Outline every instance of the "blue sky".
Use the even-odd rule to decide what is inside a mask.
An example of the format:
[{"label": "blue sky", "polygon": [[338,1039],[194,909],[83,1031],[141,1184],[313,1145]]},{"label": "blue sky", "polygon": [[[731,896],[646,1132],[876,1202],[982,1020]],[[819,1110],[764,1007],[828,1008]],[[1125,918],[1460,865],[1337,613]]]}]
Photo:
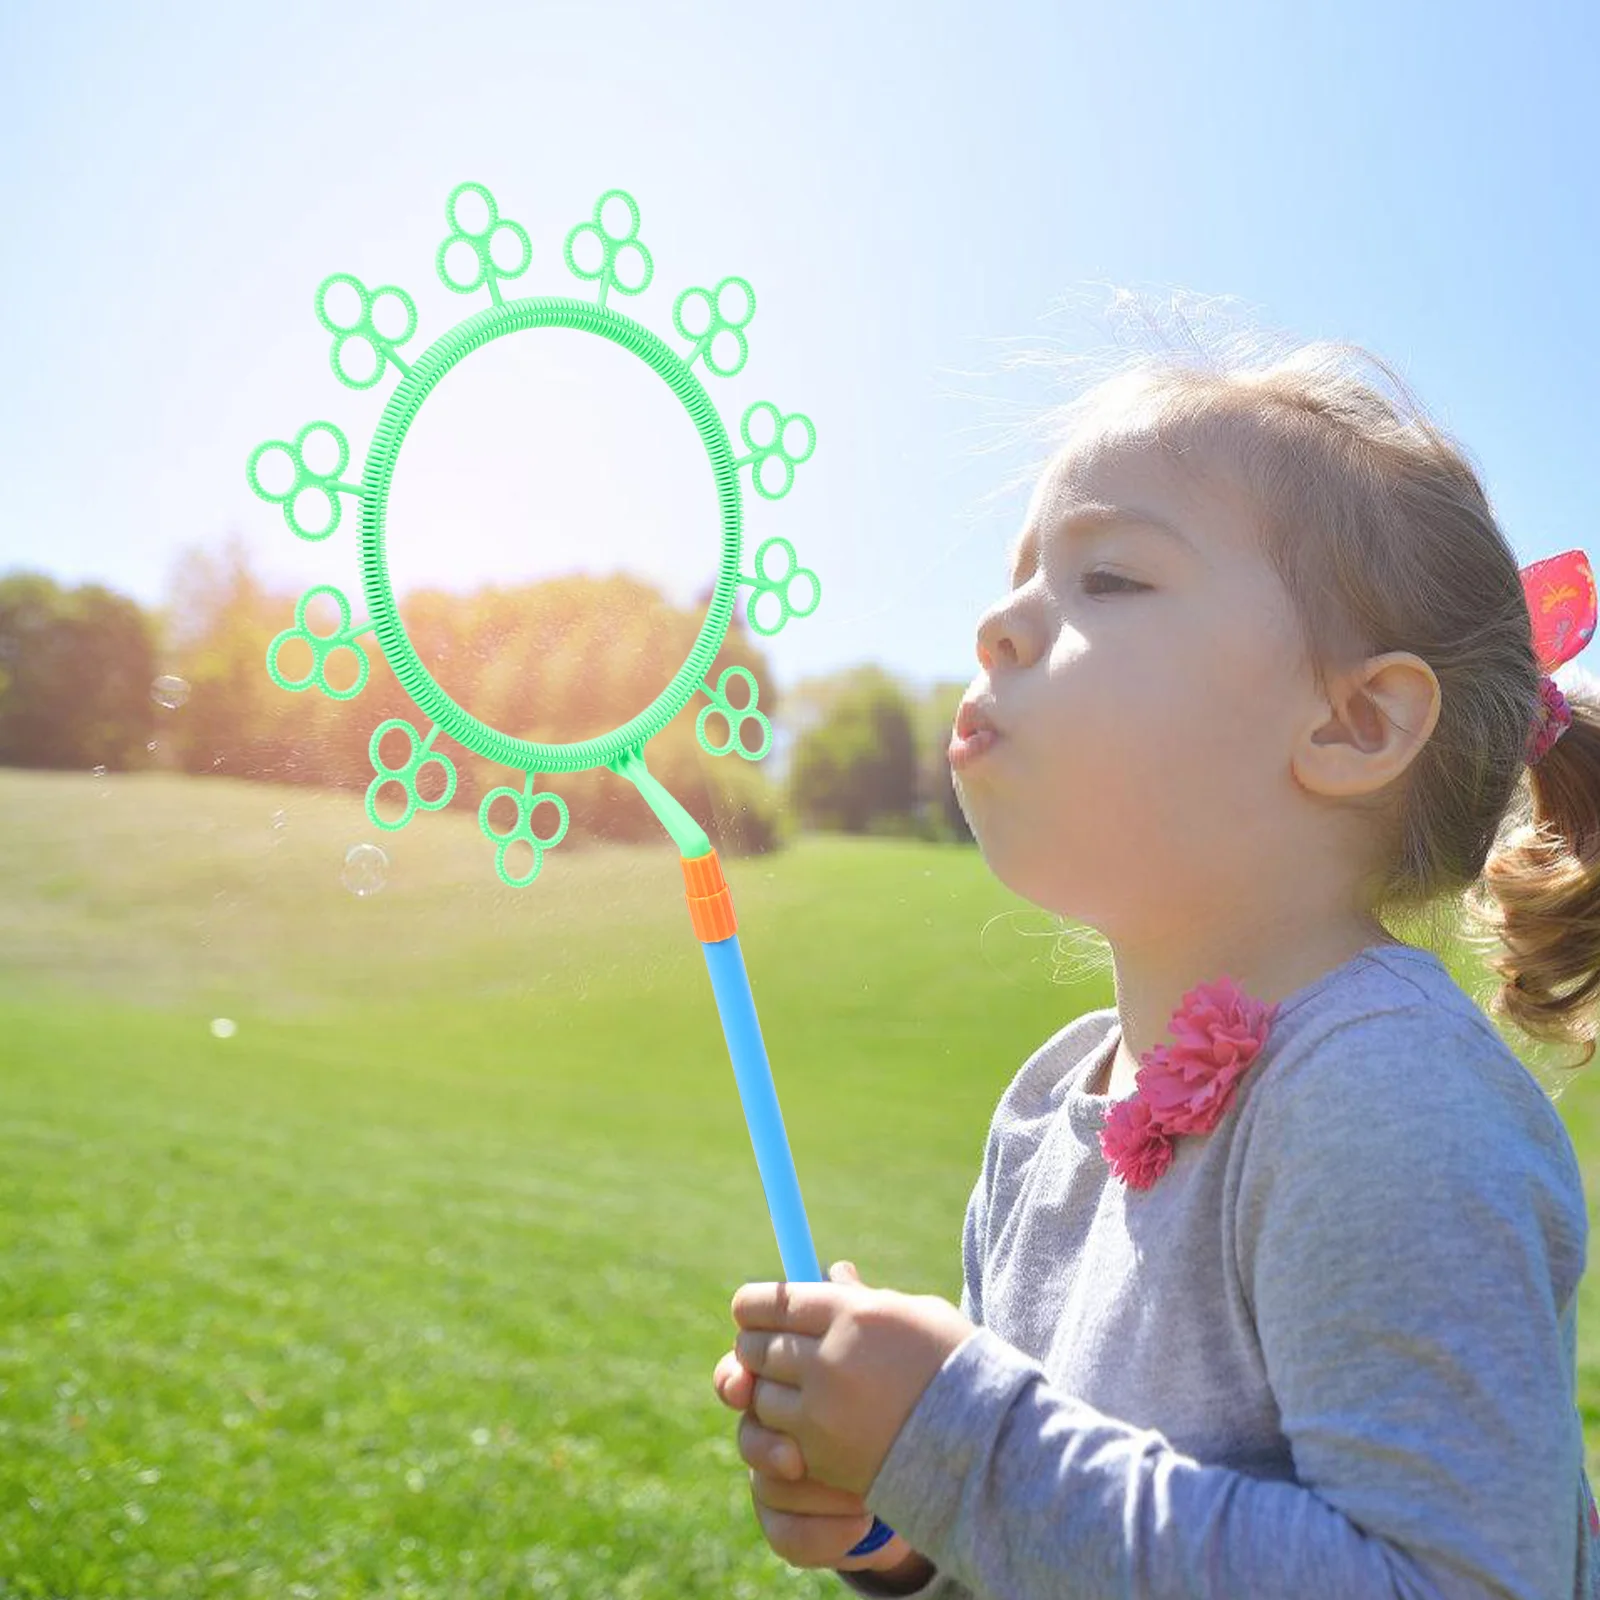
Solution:
[{"label": "blue sky", "polygon": [[[393,378],[359,394],[335,381],[311,298],[332,271],[407,288],[420,310],[411,357],[489,299],[448,293],[433,274],[449,190],[470,178],[532,237],[533,263],[508,294],[593,294],[564,268],[561,240],[613,186],[636,196],[656,275],[643,296],[614,302],[669,342],[677,291],[741,273],[759,300],[743,373],[703,379],[729,427],[758,398],[813,417],[819,445],[782,502],[746,495],[747,550],[780,533],[823,580],[822,606],[764,644],[781,682],[871,659],[918,682],[973,674],[975,621],[997,593],[1027,495],[983,498],[1035,454],[1025,441],[986,452],[1020,416],[1061,396],[1037,370],[1002,366],[1018,348],[1103,348],[1109,287],[1230,298],[1240,316],[1298,336],[1350,338],[1388,359],[1471,454],[1522,562],[1580,544],[1600,558],[1594,461],[1600,9],[1591,4],[1232,4],[820,3],[786,9],[733,3],[208,5],[8,4],[0,8],[0,331],[11,369],[0,395],[0,570],[26,566],[163,602],[178,552],[242,535],[259,569],[286,585],[338,582],[360,603],[356,502],[326,544],[301,544],[244,483],[250,448],[327,418],[351,438],[353,478]],[[395,582],[460,588],[628,566],[686,599],[714,572],[719,536],[709,469],[688,419],[649,370],[600,340],[560,330],[500,340],[452,372],[417,418],[397,472],[388,533]]]}]

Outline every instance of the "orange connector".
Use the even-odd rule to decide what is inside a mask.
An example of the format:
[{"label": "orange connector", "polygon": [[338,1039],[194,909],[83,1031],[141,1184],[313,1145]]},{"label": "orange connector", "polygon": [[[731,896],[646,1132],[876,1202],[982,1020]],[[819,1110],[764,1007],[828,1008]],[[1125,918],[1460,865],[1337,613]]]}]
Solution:
[{"label": "orange connector", "polygon": [[738,929],[730,891],[727,887],[714,846],[707,855],[693,858],[680,857],[686,885],[686,896],[696,937],[703,943],[719,942],[733,936]]}]

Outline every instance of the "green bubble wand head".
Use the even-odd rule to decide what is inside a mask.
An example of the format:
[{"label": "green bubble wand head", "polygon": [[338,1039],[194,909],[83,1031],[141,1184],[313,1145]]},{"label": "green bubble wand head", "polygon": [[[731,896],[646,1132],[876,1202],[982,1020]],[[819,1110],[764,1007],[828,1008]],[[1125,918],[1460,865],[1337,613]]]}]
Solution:
[{"label": "green bubble wand head", "polygon": [[[315,314],[333,338],[329,360],[338,379],[352,389],[372,388],[392,366],[400,375],[366,452],[359,483],[345,480],[349,443],[332,421],[311,421],[290,440],[271,439],[249,454],[246,478],[261,499],[281,504],[290,530],[304,541],[323,541],[339,529],[343,494],[358,500],[366,621],[354,622],[347,598],[333,585],[314,586],[296,604],[293,626],[271,640],[266,669],[279,688],[352,699],[366,686],[371,666],[357,639],[374,631],[384,656],[429,727],[425,734],[404,718],[389,718],[374,729],[368,751],[375,775],[365,797],[371,824],[391,832],[451,801],[458,782],[454,764],[432,745],[441,730],[468,749],[523,775],[521,785],[493,788],[479,807],[479,826],[495,848],[495,870],[508,887],[528,887],[568,828],[567,807],[555,792],[535,792],[535,775],[605,767],[632,782],[679,850],[692,926],[704,952],[787,1282],[827,1282],[819,1268],[738,941],[731,895],[707,834],[647,768],[643,747],[698,693],[706,697],[695,732],[707,754],[760,760],[772,746],[772,725],[757,708],[757,683],[746,667],[728,667],[713,688],[705,677],[725,638],[739,586],[754,588],[749,625],[765,637],[817,608],[821,586],[785,539],[771,538],[755,552],[754,574],[744,574],[740,469],[750,466],[753,485],[767,500],[783,499],[816,443],[810,418],[757,401],[739,419],[745,453],[735,456],[724,423],[694,369],[697,361],[718,377],[733,377],[745,366],[755,293],[744,278],[727,276],[714,288],[683,289],[673,304],[674,329],[692,347],[681,355],[644,326],[605,304],[610,291],[637,296],[654,276],[651,254],[639,238],[640,211],[628,192],[610,189],[564,239],[565,264],[580,279],[599,281],[597,303],[553,296],[506,300],[500,283],[519,277],[531,264],[532,248],[526,229],[499,214],[493,195],[483,185],[463,182],[450,193],[445,209],[450,231],[436,252],[435,267],[446,288],[465,295],[486,288],[493,303],[451,328],[409,364],[398,351],[416,332],[417,312],[411,296],[393,284],[371,289],[350,273],[334,273],[317,287]],[[450,696],[422,664],[399,616],[385,555],[385,514],[396,461],[412,420],[440,380],[473,350],[509,333],[552,326],[601,335],[637,356],[664,380],[690,414],[709,456],[722,516],[722,559],[703,625],[686,661],[654,702],[629,722],[598,738],[558,746],[514,737],[479,720]],[[310,646],[313,662],[305,678],[289,680],[278,667],[279,651],[293,638]],[[281,491],[268,490],[258,477],[261,458],[275,451],[288,458],[292,481]],[[327,472],[312,472],[305,459],[307,440],[316,432],[331,436],[337,460]],[[358,658],[354,684],[336,690],[325,676],[329,657],[343,649]],[[307,623],[307,607],[320,595],[331,596],[339,617],[332,632],[318,635]],[[392,823],[377,815],[376,794],[390,783],[404,791],[404,812]],[[379,744],[394,729],[407,734],[409,758],[397,768],[383,762]],[[476,233],[461,224],[456,207],[465,193],[481,198],[488,218]],[[353,290],[358,309],[352,321],[335,321],[326,300],[335,286]],[[388,336],[376,328],[374,310],[383,299],[399,303],[404,330]],[[533,869],[520,879],[507,872],[506,851],[519,840],[532,847]],[[593,236],[600,245],[600,266],[585,270],[573,256],[579,236]],[[516,823],[503,833],[490,824],[490,807],[504,796],[516,805]],[[417,779],[429,764],[441,768],[444,788],[432,801],[420,797]],[[344,355],[353,344],[371,352],[371,371],[362,378],[347,373]],[[887,1542],[893,1531],[875,1517],[872,1530],[850,1555],[869,1554]],[[779,600],[779,620],[765,629],[755,618],[755,603],[770,592]],[[602,214],[612,200],[625,205],[631,222],[621,235],[609,230]],[[705,721],[714,712],[726,719],[730,740],[718,749],[706,739]],[[707,326],[697,334],[684,325],[684,307],[692,300],[707,305]],[[796,576],[808,579],[813,595],[804,611],[791,605],[787,590]],[[534,832],[533,813],[542,805],[554,806],[558,821],[546,836]],[[737,343],[738,360],[719,366],[713,344],[724,333]],[[726,689],[734,676],[746,680],[749,698],[743,709],[730,706]],[[458,264],[469,251],[477,271],[465,282],[448,271],[452,249]],[[746,718],[762,730],[761,748],[748,752],[739,734]],[[780,576],[767,576],[765,556],[776,547],[788,561]],[[494,241],[515,247],[517,266],[502,266],[494,259]],[[624,282],[617,268],[625,256],[635,283]],[[302,508],[320,508],[308,526]]]}]

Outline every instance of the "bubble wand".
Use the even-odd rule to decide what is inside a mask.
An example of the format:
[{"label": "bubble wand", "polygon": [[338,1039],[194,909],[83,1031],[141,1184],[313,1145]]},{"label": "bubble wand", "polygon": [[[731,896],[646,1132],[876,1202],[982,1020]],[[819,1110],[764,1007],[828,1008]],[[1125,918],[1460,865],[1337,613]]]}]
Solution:
[{"label": "bubble wand", "polygon": [[[554,791],[535,792],[535,775],[607,768],[633,783],[679,850],[692,928],[702,945],[787,1282],[826,1282],[815,1251],[737,936],[732,899],[715,850],[704,831],[647,768],[643,748],[698,692],[707,696],[694,730],[707,754],[760,760],[772,747],[772,725],[757,708],[757,684],[748,668],[728,667],[713,688],[705,677],[725,638],[739,586],[753,587],[749,623],[762,636],[775,635],[791,617],[808,617],[820,601],[820,584],[784,538],[770,538],[755,552],[753,576],[742,573],[741,468],[749,465],[755,489],[769,500],[783,499],[816,444],[811,419],[760,400],[739,419],[745,453],[735,456],[720,416],[693,368],[697,360],[718,377],[734,377],[745,365],[756,297],[747,280],[729,275],[712,290],[690,286],[673,302],[673,326],[693,348],[682,356],[642,325],[606,305],[608,293],[639,295],[654,276],[652,257],[638,236],[640,213],[627,191],[610,189],[565,237],[564,258],[574,276],[599,282],[597,303],[555,296],[505,300],[499,285],[526,272],[533,252],[525,229],[500,215],[492,193],[481,184],[463,182],[450,193],[445,210],[450,232],[437,251],[435,267],[446,288],[465,295],[486,287],[493,303],[450,329],[409,364],[398,351],[416,331],[417,311],[409,293],[390,284],[372,290],[350,273],[332,273],[315,292],[315,314],[333,338],[329,359],[336,377],[350,389],[370,389],[392,366],[401,374],[368,446],[359,483],[344,480],[350,446],[332,421],[311,421],[290,440],[268,440],[249,455],[246,479],[259,498],[281,504],[289,529],[301,539],[320,542],[338,530],[343,494],[359,501],[363,586],[370,617],[354,624],[347,597],[331,584],[310,588],[295,605],[294,625],[271,640],[266,669],[278,687],[298,693],[314,686],[334,699],[352,699],[366,686],[371,666],[357,639],[373,631],[388,663],[429,726],[425,735],[403,717],[380,722],[368,746],[375,775],[365,794],[369,822],[395,832],[420,810],[440,810],[455,794],[457,775],[450,758],[432,747],[441,730],[468,749],[525,775],[520,787],[495,787],[481,801],[479,827],[496,848],[495,871],[510,888],[530,885],[568,828],[568,808]],[[395,466],[408,429],[428,395],[454,366],[483,344],[518,330],[563,327],[606,337],[648,364],[688,410],[709,456],[721,510],[723,555],[700,634],[676,676],[647,709],[602,737],[552,746],[508,735],[482,722],[451,698],[421,662],[400,620],[385,557],[385,513]],[[280,493],[261,484],[258,466],[271,451],[288,457],[293,481]],[[309,645],[313,664],[304,678],[287,679],[277,661],[290,639]],[[308,439],[318,432],[332,437],[336,460],[328,472],[313,472],[304,458]],[[316,634],[306,621],[309,604],[322,594],[332,597],[339,619],[330,634]],[[340,691],[326,677],[328,658],[342,649],[357,657],[355,683]],[[404,330],[388,337],[375,327],[374,307],[385,298],[399,302]],[[353,321],[336,321],[326,305],[330,288],[352,289],[359,309]],[[375,808],[378,792],[397,783],[406,797],[399,820],[385,823]],[[456,207],[465,193],[482,199],[488,219],[476,233],[462,225]],[[533,847],[533,869],[520,879],[507,872],[506,851],[518,840]],[[379,744],[394,729],[407,735],[409,755],[399,767],[384,763]],[[344,354],[357,341],[372,352],[373,371],[359,378],[345,371]],[[875,1517],[871,1531],[849,1554],[867,1555],[887,1543],[894,1531]],[[432,801],[419,796],[419,774],[430,764],[442,769],[443,791]],[[579,267],[573,247],[581,235],[599,240],[600,266]],[[608,230],[602,213],[612,200],[625,204],[631,221],[621,235]],[[493,802],[510,797],[517,820],[503,833],[489,822]],[[755,619],[755,604],[767,593],[778,598],[779,620],[766,629]],[[714,712],[725,718],[730,738],[720,749],[708,742],[704,724]],[[805,610],[791,606],[787,590],[797,576],[808,580],[814,593]],[[707,326],[696,333],[684,324],[684,307],[692,300],[707,306]],[[713,344],[725,333],[737,343],[738,361],[719,366]],[[531,824],[540,805],[553,805],[559,821],[542,837]],[[459,264],[470,251],[477,270],[464,282],[446,266],[452,249]],[[726,692],[734,676],[748,683],[748,704],[734,709]],[[739,734],[745,720],[756,722],[764,742],[751,753]],[[779,577],[767,575],[765,556],[776,547],[789,563]],[[514,268],[495,262],[495,239],[517,250]],[[639,281],[623,283],[616,266],[626,252]],[[730,316],[723,301],[731,290],[743,297],[742,313]],[[751,431],[755,419],[771,425],[771,439],[760,443]],[[792,454],[785,436],[803,428],[804,446]],[[782,473],[780,488],[762,480],[774,462]]]}]

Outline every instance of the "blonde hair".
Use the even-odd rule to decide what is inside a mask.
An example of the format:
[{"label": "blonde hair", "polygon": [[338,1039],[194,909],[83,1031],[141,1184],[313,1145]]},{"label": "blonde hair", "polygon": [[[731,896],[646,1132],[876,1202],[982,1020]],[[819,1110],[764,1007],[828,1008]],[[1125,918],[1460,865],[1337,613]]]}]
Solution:
[{"label": "blonde hair", "polygon": [[[1574,722],[1534,768],[1524,756],[1539,704],[1540,676],[1519,566],[1465,449],[1425,417],[1413,393],[1389,365],[1354,343],[1323,340],[1288,344],[1253,329],[1204,348],[1178,310],[1189,348],[1119,355],[1099,382],[1031,417],[1025,428],[1058,446],[1079,433],[1144,431],[1181,457],[1188,445],[1168,445],[1168,433],[1205,442],[1207,457],[1226,461],[1259,508],[1263,548],[1294,608],[1315,684],[1372,654],[1409,650],[1437,675],[1442,704],[1436,728],[1398,781],[1360,807],[1372,815],[1375,868],[1367,880],[1371,913],[1437,946],[1458,933],[1503,980],[1474,995],[1497,1024],[1508,1020],[1533,1040],[1585,1049],[1579,1067],[1596,1054],[1595,994],[1600,987],[1600,704],[1593,681],[1577,670],[1558,672]],[[1089,359],[1034,348],[1003,364],[1069,369]],[[1132,293],[1118,289],[1112,309],[1151,318]],[[1048,455],[984,498],[1035,480]]]}]

